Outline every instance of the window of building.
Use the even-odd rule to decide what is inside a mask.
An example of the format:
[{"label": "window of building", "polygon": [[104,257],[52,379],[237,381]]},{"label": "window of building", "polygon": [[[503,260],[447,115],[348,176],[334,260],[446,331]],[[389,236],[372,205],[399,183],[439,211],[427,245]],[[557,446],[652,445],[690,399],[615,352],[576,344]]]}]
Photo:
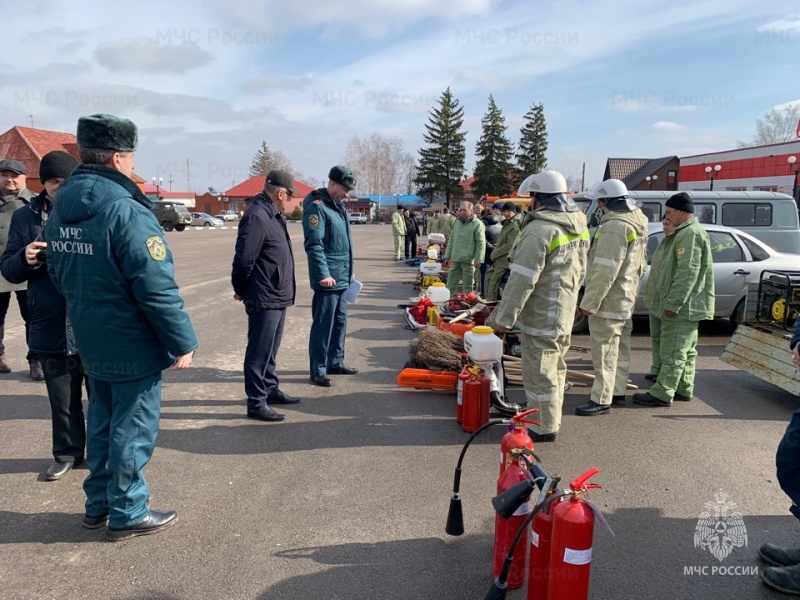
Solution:
[{"label": "window of building", "polygon": [[725,203],[722,208],[722,224],[726,226],[736,227],[771,226],[772,222],[772,205],[764,203],[737,202],[733,203]]},{"label": "window of building", "polygon": [[673,184],[676,182],[677,176],[677,171],[675,170],[669,170],[668,172],[667,179],[667,183],[669,184]]},{"label": "window of building", "polygon": [[747,188],[744,186],[737,186],[735,187],[726,187],[725,190],[728,191],[746,191]]},{"label": "window of building", "polygon": [[754,191],[774,192],[778,192],[779,188],[778,186],[754,186]]}]

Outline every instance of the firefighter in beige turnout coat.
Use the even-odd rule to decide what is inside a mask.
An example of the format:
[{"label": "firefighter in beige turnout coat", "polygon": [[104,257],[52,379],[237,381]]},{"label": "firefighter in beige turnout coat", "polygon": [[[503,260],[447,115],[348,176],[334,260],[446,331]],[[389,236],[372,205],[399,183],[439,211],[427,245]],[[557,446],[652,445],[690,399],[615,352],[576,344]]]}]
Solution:
[{"label": "firefighter in beige turnout coat", "polygon": [[560,428],[566,372],[565,354],[569,348],[571,331],[580,288],[584,279],[589,241],[585,215],[567,195],[567,186],[562,174],[553,171],[545,171],[528,177],[520,187],[519,194],[531,193],[531,211],[524,218],[519,239],[510,256],[511,270],[501,301],[488,320],[497,332],[504,332],[516,323],[522,332],[522,362],[523,382],[529,407],[539,407],[540,429],[531,431],[534,442],[554,441]]},{"label": "firefighter in beige turnout coat", "polygon": [[576,415],[591,416],[610,413],[612,404],[624,406],[630,365],[632,314],[641,278],[646,268],[646,252],[648,221],[636,201],[627,197],[628,190],[620,180],[612,179],[600,183],[595,192],[598,202],[605,201],[605,213],[592,242],[584,294],[580,306],[581,312],[588,316],[591,339],[591,351],[595,374],[589,402],[576,409]]}]

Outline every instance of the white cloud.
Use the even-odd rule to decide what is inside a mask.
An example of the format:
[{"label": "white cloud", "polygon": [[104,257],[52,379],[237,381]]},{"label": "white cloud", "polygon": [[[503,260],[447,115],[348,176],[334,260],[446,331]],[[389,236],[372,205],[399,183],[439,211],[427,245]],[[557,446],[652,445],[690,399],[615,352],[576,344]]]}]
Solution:
[{"label": "white cloud", "polygon": [[162,45],[152,38],[141,37],[136,39],[125,39],[100,43],[93,54],[98,62],[110,70],[127,71],[136,71],[146,73],[160,73],[183,74],[192,69],[204,66],[212,62],[214,56],[209,52],[202,49],[193,41],[184,42],[179,45]]},{"label": "white cloud", "polygon": [[760,26],[756,30],[761,33],[768,32],[800,32],[800,14],[791,14],[781,19],[775,20]]},{"label": "white cloud", "polygon": [[648,127],[648,130],[654,132],[675,132],[685,130],[687,129],[687,127],[674,122],[666,121],[658,121]]}]

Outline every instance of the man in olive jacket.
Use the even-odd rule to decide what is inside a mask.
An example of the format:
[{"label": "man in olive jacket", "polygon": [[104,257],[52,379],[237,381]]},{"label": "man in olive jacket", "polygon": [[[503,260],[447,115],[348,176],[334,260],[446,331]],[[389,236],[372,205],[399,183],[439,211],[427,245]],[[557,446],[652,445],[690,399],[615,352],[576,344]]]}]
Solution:
[{"label": "man in olive jacket", "polygon": [[520,230],[520,219],[516,211],[516,206],[510,201],[503,204],[501,212],[503,217],[502,228],[495,247],[492,251],[490,257],[492,265],[486,275],[486,289],[483,296],[486,300],[491,301],[499,300],[499,288],[503,279],[510,270],[508,256],[516,240]]},{"label": "man in olive jacket", "polygon": [[172,257],[150,203],[131,179],[138,134],[134,122],[111,115],[99,114],[78,119],[77,140],[82,163],[59,188],[57,200],[46,225],[48,271],[57,290],[66,298],[68,312],[91,392],[87,418],[87,464],[90,472],[83,485],[86,496],[84,527],[92,529],[108,526],[106,537],[111,541],[155,533],[176,522],[177,512],[149,509],[149,492],[141,471],[151,458],[159,426],[162,369],[187,369],[198,343],[175,281]]},{"label": "man in olive jacket", "polygon": [[446,248],[445,258],[451,260],[447,280],[447,287],[452,295],[459,291],[459,286],[463,283],[462,289],[465,294],[473,291],[475,283],[475,274],[484,260],[486,244],[484,223],[473,213],[473,206],[471,202],[463,201],[460,206],[458,219],[454,227]]},{"label": "man in olive jacket", "polygon": [[344,296],[353,281],[353,256],[351,232],[347,212],[342,202],[356,186],[355,174],[348,168],[340,165],[330,169],[328,188],[321,188],[314,191],[303,200],[303,212],[304,248],[307,254],[310,284],[314,292],[312,303],[312,323],[309,340],[310,380],[312,384],[328,388],[333,384],[327,375],[332,374],[355,375],[358,369],[346,366],[344,362],[347,313],[347,304]]},{"label": "man in olive jacket", "polygon": [[666,214],[675,229],[665,250],[658,285],[651,310],[652,314],[660,315],[661,323],[660,353],[662,364],[655,383],[647,393],[634,394],[634,401],[639,404],[652,407],[670,407],[673,400],[686,401],[691,400],[693,394],[696,356],[697,333],[699,321],[713,319],[715,298],[713,265],[709,238],[706,232],[693,215],[693,201],[687,193],[681,192],[670,197],[666,202]]}]

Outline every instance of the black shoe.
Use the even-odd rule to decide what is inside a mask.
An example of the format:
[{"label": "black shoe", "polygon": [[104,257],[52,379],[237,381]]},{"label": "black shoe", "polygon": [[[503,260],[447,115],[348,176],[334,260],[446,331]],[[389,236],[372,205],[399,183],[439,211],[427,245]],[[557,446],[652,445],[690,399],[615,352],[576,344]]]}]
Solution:
[{"label": "black shoe", "polygon": [[332,383],[330,379],[323,375],[321,376],[314,376],[310,377],[310,382],[315,385],[323,387],[331,387]]},{"label": "black shoe", "polygon": [[675,401],[680,401],[687,402],[692,400],[692,396],[686,396],[675,393],[673,399]]},{"label": "black shoe", "polygon": [[576,415],[583,416],[593,416],[607,414],[611,414],[611,405],[603,405],[590,400],[587,404],[577,407],[575,411]]},{"label": "black shoe", "polygon": [[545,434],[540,434],[528,429],[528,433],[534,443],[554,442],[557,440],[558,432],[554,432]]},{"label": "black shoe", "polygon": [[646,393],[638,393],[633,395],[634,402],[641,405],[651,407],[671,407],[671,402],[661,400],[653,396],[648,392]]},{"label": "black shoe", "polygon": [[354,375],[358,373],[358,369],[349,367],[343,365],[338,367],[328,367],[326,370],[327,374],[342,375]]},{"label": "black shoe", "polygon": [[655,374],[650,373],[643,376],[647,380],[655,382],[657,379],[657,375]]},{"label": "black shoe", "polygon": [[268,396],[266,400],[267,404],[295,404],[300,402],[300,398],[290,396],[286,394],[283,391],[279,390],[274,393]]},{"label": "black shoe", "polygon": [[774,544],[768,543],[764,543],[758,550],[758,555],[766,562],[771,565],[782,567],[794,566],[800,564],[800,548],[782,548]]},{"label": "black shoe", "polygon": [[29,362],[30,372],[30,376],[33,381],[44,381],[44,374],[39,360],[33,360]]},{"label": "black shoe", "polygon": [[93,516],[85,515],[83,519],[82,526],[87,529],[98,529],[106,526],[108,522],[109,518],[108,514]]},{"label": "black shoe", "polygon": [[271,422],[281,421],[285,419],[285,415],[280,413],[279,413],[269,406],[265,405],[254,409],[248,409],[247,413],[247,417],[253,419]]},{"label": "black shoe", "polygon": [[504,415],[513,416],[524,408],[519,405],[505,402],[498,392],[490,392],[490,406],[495,408],[499,412]]},{"label": "black shoe", "polygon": [[613,395],[612,398],[612,405],[615,406],[625,406],[626,404],[626,396],[624,395]]},{"label": "black shoe", "polygon": [[46,472],[45,477],[47,481],[54,481],[60,479],[73,469],[75,465],[74,462],[69,461],[67,462],[56,462],[49,467]]},{"label": "black shoe", "polygon": [[785,567],[768,567],[761,572],[762,580],[769,586],[781,592],[792,595],[800,595],[800,565]]},{"label": "black shoe", "polygon": [[175,522],[178,514],[174,511],[159,511],[151,510],[149,515],[142,521],[133,525],[121,528],[113,528],[109,527],[107,531],[107,536],[108,541],[116,542],[133,537],[156,533],[167,527]]}]

